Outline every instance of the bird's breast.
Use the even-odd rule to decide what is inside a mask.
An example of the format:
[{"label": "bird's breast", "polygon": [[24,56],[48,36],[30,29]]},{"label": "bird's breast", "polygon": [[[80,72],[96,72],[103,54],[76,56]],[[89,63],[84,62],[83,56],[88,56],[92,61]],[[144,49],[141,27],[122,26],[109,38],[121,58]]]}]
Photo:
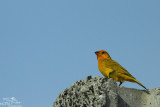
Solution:
[{"label": "bird's breast", "polygon": [[98,63],[98,67],[100,72],[106,77],[109,78],[109,73],[113,71],[112,69],[106,67],[105,64],[106,63],[100,63],[102,62]]}]

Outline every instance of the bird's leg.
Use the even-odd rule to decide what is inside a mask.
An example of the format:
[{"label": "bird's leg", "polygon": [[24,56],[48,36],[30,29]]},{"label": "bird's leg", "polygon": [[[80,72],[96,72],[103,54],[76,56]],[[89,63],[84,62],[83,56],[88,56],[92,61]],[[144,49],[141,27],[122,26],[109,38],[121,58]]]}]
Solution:
[{"label": "bird's leg", "polygon": [[123,83],[121,82],[120,82],[119,86]]}]

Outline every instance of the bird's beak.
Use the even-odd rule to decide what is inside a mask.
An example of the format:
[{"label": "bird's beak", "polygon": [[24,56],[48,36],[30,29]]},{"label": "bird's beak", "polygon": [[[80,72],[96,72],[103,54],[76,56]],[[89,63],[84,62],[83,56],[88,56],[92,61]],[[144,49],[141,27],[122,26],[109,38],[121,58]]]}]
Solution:
[{"label": "bird's beak", "polygon": [[99,52],[97,51],[95,52],[96,56]]}]

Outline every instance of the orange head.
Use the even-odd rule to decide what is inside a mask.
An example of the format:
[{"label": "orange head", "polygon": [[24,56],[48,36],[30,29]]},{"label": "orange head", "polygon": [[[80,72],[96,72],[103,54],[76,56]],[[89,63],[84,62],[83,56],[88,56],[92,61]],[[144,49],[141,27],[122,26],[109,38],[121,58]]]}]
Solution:
[{"label": "orange head", "polygon": [[95,53],[97,56],[98,61],[99,60],[106,59],[111,59],[110,55],[105,51],[103,50],[98,50],[100,51],[96,51]]}]

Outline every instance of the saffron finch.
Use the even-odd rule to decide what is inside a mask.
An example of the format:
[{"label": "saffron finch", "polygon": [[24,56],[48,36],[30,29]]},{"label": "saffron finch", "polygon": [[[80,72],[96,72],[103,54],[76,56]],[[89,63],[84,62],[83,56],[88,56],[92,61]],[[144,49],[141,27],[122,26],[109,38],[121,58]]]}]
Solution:
[{"label": "saffron finch", "polygon": [[125,69],[119,64],[115,61],[111,59],[110,55],[105,51],[103,50],[99,50],[101,51],[96,51],[95,54],[97,55],[98,65],[99,70],[105,77],[109,78],[113,78],[116,82],[118,81],[120,82],[119,86],[125,81],[127,81],[134,82],[138,84],[147,90],[145,86],[143,85],[138,81]]}]

